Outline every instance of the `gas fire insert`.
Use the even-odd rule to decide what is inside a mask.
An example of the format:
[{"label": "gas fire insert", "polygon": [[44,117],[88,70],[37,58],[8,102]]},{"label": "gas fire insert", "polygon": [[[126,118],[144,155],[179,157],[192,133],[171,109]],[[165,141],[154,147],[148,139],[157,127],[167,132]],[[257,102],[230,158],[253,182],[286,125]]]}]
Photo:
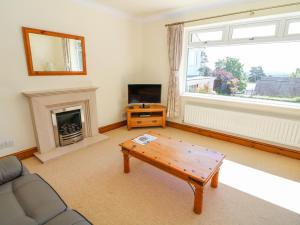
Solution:
[{"label": "gas fire insert", "polygon": [[56,110],[52,110],[52,119],[54,131],[54,135],[56,144],[56,146],[63,146],[75,143],[84,139],[84,130],[85,126],[84,121],[84,113],[82,107],[83,106],[76,106],[74,107],[69,107],[61,109]]}]

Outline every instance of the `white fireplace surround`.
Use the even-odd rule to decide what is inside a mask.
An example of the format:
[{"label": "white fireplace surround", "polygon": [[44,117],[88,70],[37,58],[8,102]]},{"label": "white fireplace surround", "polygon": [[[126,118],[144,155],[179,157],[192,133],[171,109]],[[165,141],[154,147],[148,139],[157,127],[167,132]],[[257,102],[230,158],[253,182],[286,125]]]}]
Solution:
[{"label": "white fireplace surround", "polygon": [[[106,136],[98,133],[98,127],[96,101],[96,93],[97,87],[81,87],[79,88],[59,89],[53,90],[31,91],[24,91],[23,94],[28,97],[31,111],[35,134],[38,147],[38,153],[34,154],[43,162],[44,162],[62,155],[72,151],[80,149],[108,138]],[[61,147],[56,146],[53,126],[51,114],[53,111],[68,107],[74,107],[77,106],[81,106],[84,113],[85,127],[84,140],[73,144]]]}]

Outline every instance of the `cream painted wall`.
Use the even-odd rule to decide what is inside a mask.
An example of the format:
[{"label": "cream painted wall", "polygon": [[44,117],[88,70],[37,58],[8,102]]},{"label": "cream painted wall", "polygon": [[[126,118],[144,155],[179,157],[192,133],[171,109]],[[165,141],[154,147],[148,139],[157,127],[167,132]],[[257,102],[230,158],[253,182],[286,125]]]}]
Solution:
[{"label": "cream painted wall", "polygon": [[[0,56],[1,77],[0,82],[0,140],[14,140],[14,147],[0,150],[0,156],[15,152],[24,149],[36,146],[28,102],[21,92],[25,90],[36,90],[58,88],[79,87],[93,85],[99,87],[97,94],[98,124],[100,126],[123,120],[123,111],[126,104],[126,85],[140,70],[140,26],[129,17],[116,11],[95,5],[91,1],[71,0],[51,0],[47,1],[33,0],[2,0],[0,4],[0,25],[1,29]],[[26,63],[21,28],[24,26],[84,36],[86,37],[87,76],[66,76],[28,77]]]},{"label": "cream painted wall", "polygon": [[[166,29],[165,24],[172,23],[184,20],[220,15],[228,13],[250,9],[260,8],[272,5],[285,4],[292,1],[281,1],[255,1],[251,4],[236,5],[231,7],[224,5],[217,8],[193,9],[182,11],[173,12],[165,16],[155,17],[149,18],[144,22],[142,34],[143,34],[143,47],[142,51],[143,55],[143,77],[139,77],[137,82],[158,83],[162,83],[163,87],[163,101],[166,105],[167,90],[169,73],[169,67],[167,51]],[[300,110],[286,109],[275,107],[230,102],[196,98],[186,97],[181,97],[182,106],[187,102],[193,102],[219,108],[244,111],[254,111],[257,113],[266,114],[272,116],[291,117],[300,119]],[[300,6],[295,7],[288,7],[274,10],[268,10],[257,13],[253,16],[246,14],[242,15],[225,17],[217,19],[204,21],[195,23],[186,24],[186,26],[192,26],[211,23],[218,23],[228,21],[244,19],[256,16],[264,16],[276,14],[300,11]],[[181,122],[182,116],[181,117],[174,120],[174,121]]]}]

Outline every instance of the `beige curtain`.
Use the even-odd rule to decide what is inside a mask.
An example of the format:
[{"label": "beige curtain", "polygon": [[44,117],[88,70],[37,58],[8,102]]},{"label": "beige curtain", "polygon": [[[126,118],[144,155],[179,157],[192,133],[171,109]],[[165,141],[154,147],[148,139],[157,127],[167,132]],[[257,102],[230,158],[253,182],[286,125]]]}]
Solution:
[{"label": "beige curtain", "polygon": [[179,71],[181,60],[182,55],[183,33],[184,25],[182,24],[175,24],[177,25],[168,26],[167,34],[168,44],[169,63],[170,67],[170,73],[168,90],[167,103],[167,116],[170,118],[174,118],[179,116],[180,114],[180,106],[179,83]]},{"label": "beige curtain", "polygon": [[71,55],[70,52],[70,43],[68,38],[63,38],[63,50],[64,54],[65,70],[68,71],[72,71]]}]

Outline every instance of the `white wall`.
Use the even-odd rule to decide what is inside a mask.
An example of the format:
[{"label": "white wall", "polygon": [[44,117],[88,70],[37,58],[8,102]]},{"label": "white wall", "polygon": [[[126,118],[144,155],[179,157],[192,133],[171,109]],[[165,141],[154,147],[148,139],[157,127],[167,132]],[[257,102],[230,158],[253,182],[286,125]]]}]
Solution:
[{"label": "white wall", "polygon": [[[168,85],[169,69],[167,50],[166,29],[165,24],[198,18],[220,15],[240,11],[265,7],[271,5],[286,4],[294,1],[253,1],[253,4],[226,5],[226,1],[224,1],[224,5],[220,5],[219,7],[198,9],[197,8],[170,13],[167,15],[158,17],[148,18],[143,25],[142,31],[143,39],[143,46],[142,50],[143,56],[143,77],[139,77],[139,82],[162,83],[163,87],[163,101],[166,105],[167,87]],[[283,109],[276,107],[271,107],[257,106],[246,104],[203,99],[198,99],[187,97],[181,97],[182,104],[188,101],[192,101],[201,104],[209,105],[213,107],[216,106],[226,109],[227,108],[238,110],[248,110],[270,115],[272,116],[276,115],[289,117],[290,116],[296,117],[300,119],[299,111],[288,109],[281,110]],[[283,13],[294,12],[300,10],[300,6],[294,7],[296,6],[277,9],[261,11],[252,16],[248,14],[224,17],[216,19],[212,19],[193,23],[186,24],[186,26],[192,26],[211,23],[216,23],[228,21],[244,19],[257,16],[264,16]],[[174,121],[181,122],[182,116]]]},{"label": "white wall", "polygon": [[[50,0],[46,1],[34,0],[2,0],[0,4],[0,25],[1,29],[0,58],[1,77],[0,82],[0,139],[14,139],[14,147],[0,150],[0,156],[15,152],[24,149],[36,146],[27,98],[22,95],[22,90],[37,90],[57,88],[79,87],[92,85],[100,87],[97,92],[98,124],[100,126],[123,120],[123,111],[126,104],[126,85],[140,70],[140,54],[139,50],[140,42],[140,26],[126,15],[98,5],[88,0]],[[84,36],[86,40],[87,76],[66,76],[28,77],[21,28],[23,26]]]}]

